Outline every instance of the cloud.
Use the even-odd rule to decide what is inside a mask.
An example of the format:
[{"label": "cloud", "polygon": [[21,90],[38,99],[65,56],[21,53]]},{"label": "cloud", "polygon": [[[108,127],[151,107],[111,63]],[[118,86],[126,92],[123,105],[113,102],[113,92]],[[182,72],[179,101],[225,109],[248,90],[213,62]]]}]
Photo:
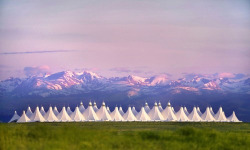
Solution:
[{"label": "cloud", "polygon": [[34,54],[49,53],[58,53],[73,52],[77,50],[56,50],[48,51],[50,50],[46,50],[44,51],[32,51],[18,52],[1,52],[0,55],[9,55],[24,54]]},{"label": "cloud", "polygon": [[25,67],[24,70],[23,70],[26,76],[40,76],[50,72],[50,67],[46,65],[42,65],[44,66],[29,67]]}]

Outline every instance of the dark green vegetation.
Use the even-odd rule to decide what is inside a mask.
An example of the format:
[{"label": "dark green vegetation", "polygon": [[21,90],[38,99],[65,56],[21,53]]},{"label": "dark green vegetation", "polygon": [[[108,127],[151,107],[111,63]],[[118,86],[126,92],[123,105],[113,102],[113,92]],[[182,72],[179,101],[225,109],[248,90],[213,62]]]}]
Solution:
[{"label": "dark green vegetation", "polygon": [[81,123],[33,123],[19,124],[13,123],[9,124],[3,123],[0,124],[0,150],[16,149],[20,150],[33,149],[68,149],[72,150],[77,149],[101,149],[99,150],[108,149],[157,149],[211,149],[250,149],[250,123],[182,123],[160,122],[85,122]]}]

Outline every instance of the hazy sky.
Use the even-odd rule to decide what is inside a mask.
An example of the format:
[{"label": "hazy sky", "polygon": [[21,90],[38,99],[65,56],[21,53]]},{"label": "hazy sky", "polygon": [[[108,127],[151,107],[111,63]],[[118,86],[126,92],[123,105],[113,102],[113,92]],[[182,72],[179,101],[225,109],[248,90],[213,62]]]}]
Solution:
[{"label": "hazy sky", "polygon": [[39,1],[33,0],[0,0],[0,79],[4,79],[10,76],[24,76],[30,68],[44,72],[55,72],[65,70],[79,71],[82,70],[91,70],[105,76],[121,76],[131,74],[146,76],[162,73],[179,74],[184,72],[189,73],[214,73],[219,72],[250,73],[250,2],[241,0],[212,0],[208,1],[192,0],[179,1],[167,0],[128,0],[124,1],[114,0],[115,1],[107,0],[98,1],[92,0],[77,0],[73,1],[65,0],[43,0]]}]

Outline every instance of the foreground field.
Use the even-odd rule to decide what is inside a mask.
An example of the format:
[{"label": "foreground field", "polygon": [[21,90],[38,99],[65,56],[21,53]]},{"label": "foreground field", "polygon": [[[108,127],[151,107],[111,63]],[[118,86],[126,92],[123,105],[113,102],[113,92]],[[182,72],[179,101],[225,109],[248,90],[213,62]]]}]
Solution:
[{"label": "foreground field", "polygon": [[35,149],[67,149],[71,150],[78,149],[144,149],[142,150],[151,149],[231,149],[250,149],[250,123],[181,123],[159,122],[85,122],[83,123],[36,123],[18,124],[14,123],[8,124],[0,124],[0,150],[16,149],[20,150]]}]

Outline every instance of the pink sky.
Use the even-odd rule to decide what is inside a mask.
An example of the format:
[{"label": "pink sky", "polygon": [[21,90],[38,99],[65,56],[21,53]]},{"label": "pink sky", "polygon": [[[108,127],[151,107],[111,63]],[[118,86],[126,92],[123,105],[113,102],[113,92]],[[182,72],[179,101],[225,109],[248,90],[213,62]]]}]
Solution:
[{"label": "pink sky", "polygon": [[243,73],[250,73],[250,60],[249,62],[250,50],[250,11],[249,2],[241,0],[235,1],[228,0],[203,2],[194,0],[188,1],[128,1],[75,1],[73,2],[61,0],[55,1],[36,1],[28,0],[24,2],[16,0],[9,1],[5,0],[1,2],[0,13],[0,80],[12,76],[24,76],[25,72],[24,68],[31,67],[49,66],[51,72],[55,72],[63,70],[72,70],[72,71],[85,69],[92,70],[106,76],[121,76],[131,74],[146,76],[163,73],[180,74],[184,72],[193,73],[220,73],[224,72]]}]

